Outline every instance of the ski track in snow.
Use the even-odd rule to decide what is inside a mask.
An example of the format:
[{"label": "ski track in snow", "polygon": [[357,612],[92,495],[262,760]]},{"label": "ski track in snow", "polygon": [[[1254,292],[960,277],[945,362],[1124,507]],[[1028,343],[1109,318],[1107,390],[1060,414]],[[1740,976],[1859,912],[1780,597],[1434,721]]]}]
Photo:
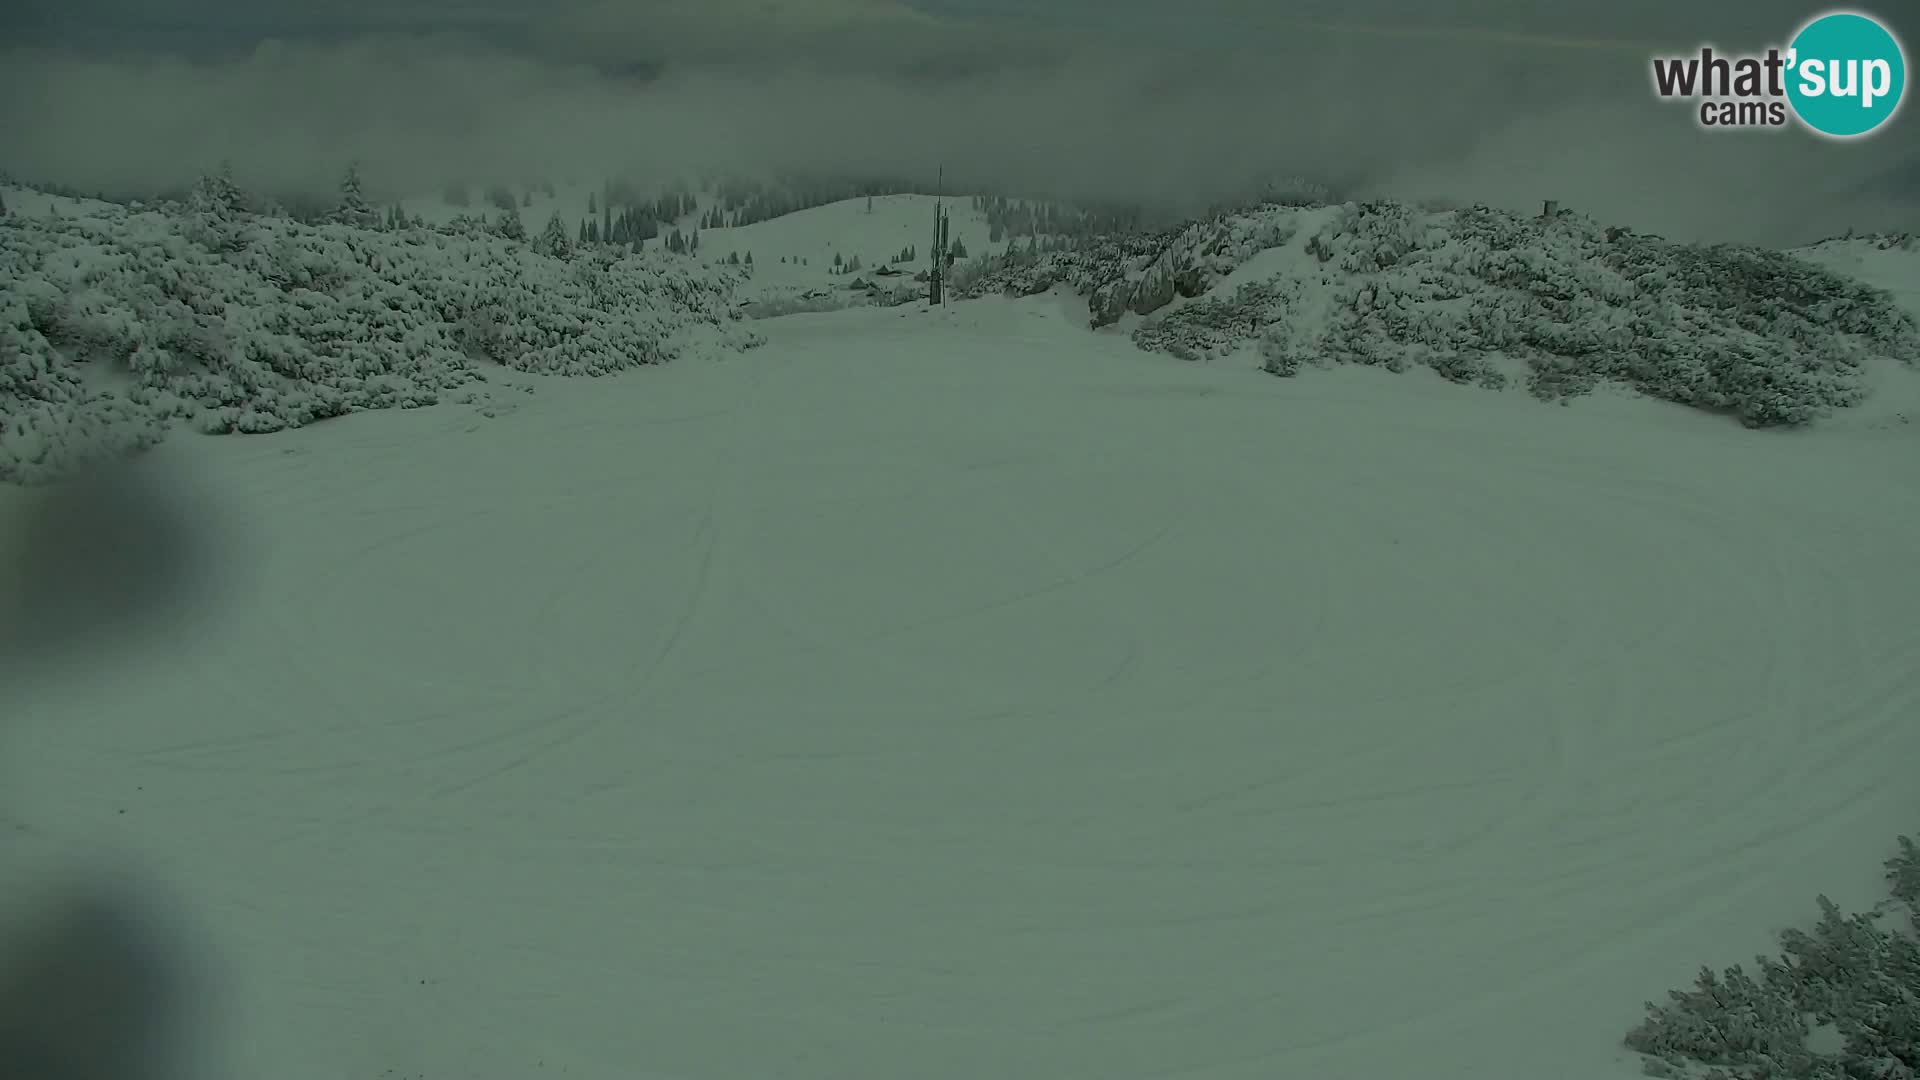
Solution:
[{"label": "ski track in snow", "polygon": [[234,1074],[285,1077],[986,1077],[1632,1077],[1638,1064],[1616,1044],[1639,1008],[1703,964],[1748,960],[1779,921],[1809,916],[1819,868],[1866,866],[1908,822],[1920,687],[1912,550],[1920,504],[1885,441],[1767,435],[1643,402],[1559,409],[1417,377],[1340,370],[1289,380],[1148,356],[1050,317],[1038,303],[970,305],[941,316],[870,311],[782,320],[767,348],[737,359],[547,385],[520,409],[478,427],[449,412],[365,415],[280,436],[169,444],[246,514],[261,558],[229,623],[116,681],[37,703],[24,801],[34,828],[138,851],[188,897],[221,950],[232,991],[215,1059]]}]

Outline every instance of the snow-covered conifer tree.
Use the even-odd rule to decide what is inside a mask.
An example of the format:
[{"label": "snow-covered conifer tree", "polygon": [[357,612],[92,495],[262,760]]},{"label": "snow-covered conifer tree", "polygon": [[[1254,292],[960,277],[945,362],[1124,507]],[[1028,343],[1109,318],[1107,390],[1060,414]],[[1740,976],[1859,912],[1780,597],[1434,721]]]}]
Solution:
[{"label": "snow-covered conifer tree", "polygon": [[189,193],[186,203],[187,214],[192,223],[188,235],[211,251],[234,252],[246,247],[249,234],[244,218],[247,198],[232,179],[230,164],[223,163],[216,172],[201,175]]},{"label": "snow-covered conifer tree", "polygon": [[368,205],[364,196],[357,162],[349,165],[340,183],[339,201],[331,217],[334,222],[361,228],[376,228],[379,223],[379,215]]},{"label": "snow-covered conifer tree", "polygon": [[245,196],[233,179],[230,162],[223,162],[216,171],[204,174],[198,179],[188,195],[187,204],[189,212],[229,217],[245,211]]},{"label": "snow-covered conifer tree", "polygon": [[567,229],[559,214],[555,212],[549,219],[542,233],[534,242],[535,250],[541,254],[563,259],[572,257],[573,251],[572,242]]},{"label": "snow-covered conifer tree", "polygon": [[517,207],[510,207],[501,210],[496,219],[494,229],[498,235],[510,240],[524,241],[528,238]]}]

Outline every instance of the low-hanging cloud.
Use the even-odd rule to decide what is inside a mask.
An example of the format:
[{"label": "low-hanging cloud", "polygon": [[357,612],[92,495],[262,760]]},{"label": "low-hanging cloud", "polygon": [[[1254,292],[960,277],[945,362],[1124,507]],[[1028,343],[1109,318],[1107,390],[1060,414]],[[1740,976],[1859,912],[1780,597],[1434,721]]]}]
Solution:
[{"label": "low-hanging cloud", "polygon": [[926,178],[944,165],[950,185],[1197,206],[1240,193],[1261,174],[1348,181],[1356,193],[1528,208],[1549,197],[1596,216],[1679,237],[1794,242],[1848,229],[1916,228],[1920,193],[1894,182],[1914,155],[1896,135],[1840,145],[1792,131],[1716,134],[1696,130],[1685,110],[1651,101],[1644,56],[1613,42],[1516,45],[1509,35],[1460,33],[1439,49],[1430,38],[1305,25],[1236,46],[1146,45],[1082,32],[950,23],[861,0],[810,20],[735,20],[727,31],[709,15],[626,24],[598,9],[522,38],[374,33],[327,41],[266,42],[241,55],[194,60],[155,55],[96,57],[22,49],[0,58],[0,99],[17,104],[0,121],[0,163],[20,176],[118,192],[180,183],[226,159],[245,182],[270,189],[325,189],[356,158],[377,195],[427,193],[447,182],[632,175],[642,179],[788,171]]}]

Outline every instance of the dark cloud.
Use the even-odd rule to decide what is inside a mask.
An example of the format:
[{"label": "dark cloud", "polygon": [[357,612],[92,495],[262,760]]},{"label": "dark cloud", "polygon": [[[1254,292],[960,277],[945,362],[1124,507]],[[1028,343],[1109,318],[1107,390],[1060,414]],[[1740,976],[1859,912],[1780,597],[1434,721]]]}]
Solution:
[{"label": "dark cloud", "polygon": [[1811,12],[1779,0],[1681,5],[1634,0],[1555,12],[1513,0],[1465,0],[1442,11],[1406,0],[1305,0],[1280,12],[1262,0],[1195,0],[1179,5],[1128,0],[921,0],[914,8],[891,0],[401,1],[316,3],[177,0],[162,10],[130,0],[28,0],[19,26],[39,17],[0,71],[0,131],[0,160],[18,173],[100,188],[183,179],[225,157],[261,185],[323,184],[354,156],[385,194],[429,190],[450,179],[590,176],[616,169],[658,176],[712,169],[866,170],[928,175],[942,162],[957,180],[1134,199],[1223,194],[1259,170],[1353,179],[1382,194],[1528,206],[1544,198],[1673,235],[1792,241],[1849,228],[1915,228],[1915,140],[1889,136],[1841,146],[1788,131],[1725,136],[1699,132],[1682,110],[1649,100],[1647,50],[1776,42]]}]

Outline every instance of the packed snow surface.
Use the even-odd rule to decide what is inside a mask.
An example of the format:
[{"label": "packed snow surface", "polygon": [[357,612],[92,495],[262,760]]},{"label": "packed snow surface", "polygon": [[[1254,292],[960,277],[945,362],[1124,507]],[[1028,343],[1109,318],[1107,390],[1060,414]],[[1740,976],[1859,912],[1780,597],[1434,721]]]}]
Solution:
[{"label": "packed snow surface", "polygon": [[[1811,892],[1871,903],[1892,833],[1911,828],[1920,695],[1918,430],[1885,411],[1873,423],[1758,433],[1701,412],[1609,393],[1550,408],[1528,397],[1352,366],[1281,380],[1240,365],[1178,363],[1086,326],[1085,305],[1044,296],[943,308],[866,309],[769,321],[765,348],[594,380],[514,374],[537,391],[489,418],[456,406],[367,412],[261,438],[167,440],[141,466],[191,483],[218,509],[224,588],[200,621],[86,673],[7,687],[9,858],[38,866],[122,854],[168,891],[209,959],[197,1066],[201,1077],[714,1080],[897,1078],[1625,1080],[1639,1071],[1620,1034],[1702,963],[1745,959],[1808,916]],[[0,489],[0,517],[48,494]]]}]

